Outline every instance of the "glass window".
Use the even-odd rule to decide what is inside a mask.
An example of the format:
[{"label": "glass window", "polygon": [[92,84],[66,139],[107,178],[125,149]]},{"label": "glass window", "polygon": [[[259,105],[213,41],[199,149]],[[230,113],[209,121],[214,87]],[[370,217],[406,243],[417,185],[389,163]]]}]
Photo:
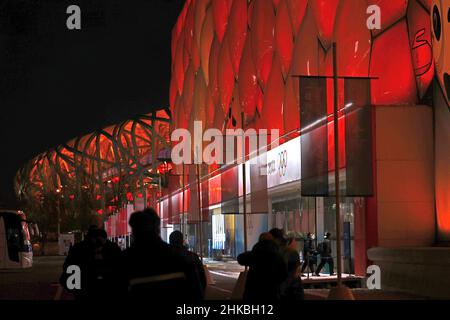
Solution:
[{"label": "glass window", "polygon": [[24,244],[24,237],[22,231],[22,225],[19,219],[15,216],[10,217],[6,215],[4,218],[6,235],[8,250],[8,256],[11,261],[19,262],[19,252],[23,250]]}]

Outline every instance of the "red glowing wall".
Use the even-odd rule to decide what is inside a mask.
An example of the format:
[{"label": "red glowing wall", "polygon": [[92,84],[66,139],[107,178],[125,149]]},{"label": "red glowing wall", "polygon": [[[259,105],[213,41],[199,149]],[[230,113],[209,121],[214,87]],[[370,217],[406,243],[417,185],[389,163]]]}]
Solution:
[{"label": "red glowing wall", "polygon": [[[173,31],[172,48],[172,80],[170,94],[170,106],[175,115],[173,127],[188,127],[193,120],[205,120],[208,126],[222,129],[227,118],[233,118],[239,126],[241,110],[245,113],[248,127],[260,127],[279,128],[286,132],[298,128],[299,122],[298,112],[300,100],[296,96],[297,84],[292,75],[332,75],[332,57],[331,42],[336,41],[338,50],[338,70],[340,76],[368,76],[380,78],[372,83],[372,102],[377,105],[416,104],[426,92],[434,75],[433,54],[431,44],[430,1],[406,0],[375,0],[371,1],[353,0],[276,0],[187,0]],[[381,30],[370,31],[367,27],[367,6],[377,4],[382,11]]]}]

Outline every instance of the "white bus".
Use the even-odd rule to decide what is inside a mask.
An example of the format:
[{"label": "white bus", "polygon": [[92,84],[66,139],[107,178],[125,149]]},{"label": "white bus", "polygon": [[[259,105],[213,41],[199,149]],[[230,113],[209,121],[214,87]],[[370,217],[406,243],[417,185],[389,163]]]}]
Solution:
[{"label": "white bus", "polygon": [[31,268],[33,264],[33,255],[30,232],[34,233],[37,229],[28,222],[24,213],[20,211],[16,211],[0,210],[0,269],[20,269]]}]

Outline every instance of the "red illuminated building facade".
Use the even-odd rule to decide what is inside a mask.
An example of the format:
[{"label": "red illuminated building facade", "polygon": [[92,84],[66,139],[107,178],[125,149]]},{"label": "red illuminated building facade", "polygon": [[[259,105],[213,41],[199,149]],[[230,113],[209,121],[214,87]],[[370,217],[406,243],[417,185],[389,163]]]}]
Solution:
[{"label": "red illuminated building facade", "polygon": [[[308,232],[316,233],[319,241],[325,232],[334,230],[334,203],[331,197],[301,197],[302,179],[300,165],[304,152],[301,143],[302,97],[298,76],[333,77],[333,41],[337,45],[338,98],[339,108],[346,108],[345,77],[370,78],[369,94],[372,132],[367,149],[372,155],[373,187],[371,195],[363,197],[346,197],[342,204],[342,220],[349,224],[349,233],[352,240],[347,249],[357,274],[364,275],[368,263],[367,252],[369,248],[427,247],[448,242],[450,238],[449,131],[450,127],[449,100],[449,40],[448,1],[404,0],[385,1],[293,0],[216,0],[187,1],[173,30],[172,45],[172,77],[170,93],[172,128],[185,128],[192,131],[194,121],[203,121],[205,128],[239,128],[244,122],[244,129],[281,129],[282,145],[269,152],[267,162],[274,161],[278,169],[288,167],[282,178],[268,178],[268,213],[250,215],[249,246],[257,239],[258,233],[276,226],[300,238]],[[227,252],[242,251],[242,214],[223,214],[223,183],[217,182],[226,172],[209,179],[208,195],[210,216],[204,237],[211,239],[205,246]],[[333,109],[332,79],[327,79],[328,173],[334,172],[332,113]],[[184,198],[180,191],[177,196],[163,200],[167,220],[184,221],[178,215],[188,211],[189,205],[178,198],[175,213],[168,203],[176,197]],[[346,171],[346,139],[348,127],[345,113],[340,113],[340,170]],[[376,4],[381,10],[381,30],[369,30],[367,26],[368,8]],[[242,197],[242,178],[238,178]],[[208,172],[213,175],[217,168],[210,168]],[[352,267],[346,262],[348,272]],[[279,154],[288,155],[287,160]]]}]

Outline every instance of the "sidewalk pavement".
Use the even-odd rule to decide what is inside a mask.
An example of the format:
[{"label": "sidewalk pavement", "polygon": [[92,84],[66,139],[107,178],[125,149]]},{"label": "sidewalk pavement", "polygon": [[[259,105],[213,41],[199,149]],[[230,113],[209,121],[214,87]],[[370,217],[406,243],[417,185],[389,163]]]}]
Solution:
[{"label": "sidewalk pavement", "polygon": [[[407,293],[381,290],[355,289],[351,289],[356,300],[367,301],[393,301],[428,300],[429,298],[419,296]],[[330,290],[328,289],[305,289],[305,300],[327,300]]]},{"label": "sidewalk pavement", "polygon": [[[353,289],[352,290],[356,300],[425,300],[429,298],[407,293],[381,290]],[[208,268],[213,275],[227,278],[231,281],[237,281],[241,272],[242,272],[246,269],[241,266],[234,260],[229,259],[221,261],[217,261],[212,259],[204,259],[204,263],[208,266]],[[306,300],[326,300],[330,291],[329,289],[306,289],[305,294]],[[330,277],[322,273],[322,277],[311,277],[310,280],[319,282],[333,279],[337,277]],[[303,278],[305,282],[309,280]]]}]

